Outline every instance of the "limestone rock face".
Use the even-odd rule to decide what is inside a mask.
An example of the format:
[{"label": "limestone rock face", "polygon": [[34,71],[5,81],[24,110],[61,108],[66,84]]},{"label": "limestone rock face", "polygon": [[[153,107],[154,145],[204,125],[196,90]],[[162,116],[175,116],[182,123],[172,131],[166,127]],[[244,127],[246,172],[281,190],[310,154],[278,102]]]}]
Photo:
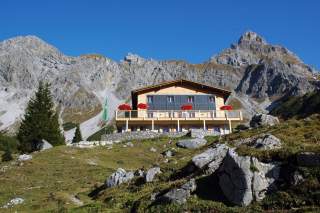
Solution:
[{"label": "limestone rock face", "polygon": [[256,158],[251,157],[247,156],[240,156],[233,150],[229,149],[229,150],[219,170],[219,184],[224,194],[229,201],[235,205],[246,206],[250,204],[254,200],[258,201],[263,199],[265,197],[265,193],[272,189],[274,187],[274,183],[279,177],[280,171],[280,167],[274,164],[267,164],[259,162]]},{"label": "limestone rock face", "polygon": [[108,188],[120,185],[120,184],[128,182],[135,177],[133,172],[127,172],[123,169],[122,168],[118,168],[116,172],[114,173],[107,179],[105,183]]},{"label": "limestone rock face", "polygon": [[279,119],[276,117],[271,115],[263,114],[257,114],[253,116],[250,122],[250,126],[254,128],[261,126],[273,126],[277,124],[279,124]]},{"label": "limestone rock face", "polygon": [[177,146],[184,148],[191,149],[195,149],[205,145],[208,142],[205,139],[197,138],[193,139],[186,139],[180,140],[177,142]]}]

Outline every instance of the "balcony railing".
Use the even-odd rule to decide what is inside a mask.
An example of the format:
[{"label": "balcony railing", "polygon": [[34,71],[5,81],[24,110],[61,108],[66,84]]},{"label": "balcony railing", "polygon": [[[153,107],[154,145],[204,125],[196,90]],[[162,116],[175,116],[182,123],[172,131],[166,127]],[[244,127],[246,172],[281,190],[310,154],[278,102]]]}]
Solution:
[{"label": "balcony railing", "polygon": [[201,119],[235,119],[242,120],[242,114],[240,110],[223,111],[221,110],[185,110],[187,111],[179,110],[124,110],[117,110],[116,113],[116,120],[123,120],[127,119],[132,120],[150,120],[154,119],[161,120],[188,119],[186,120]]}]

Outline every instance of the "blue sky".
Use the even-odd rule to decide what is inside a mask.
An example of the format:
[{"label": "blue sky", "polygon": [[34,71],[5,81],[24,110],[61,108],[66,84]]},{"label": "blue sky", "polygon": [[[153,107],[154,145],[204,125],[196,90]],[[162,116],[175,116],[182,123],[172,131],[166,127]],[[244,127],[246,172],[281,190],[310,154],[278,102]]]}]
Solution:
[{"label": "blue sky", "polygon": [[252,30],[262,35],[268,42],[285,46],[302,58],[305,62],[320,69],[319,55],[320,43],[320,0],[270,0],[266,1],[248,0],[148,0],[70,0],[1,0],[0,11],[0,40],[20,35],[35,35],[52,44],[66,54],[75,56],[88,53],[99,53],[116,60],[121,60],[129,51],[147,58],[164,59],[183,59],[193,63],[200,63],[237,41],[241,34],[247,30]]}]

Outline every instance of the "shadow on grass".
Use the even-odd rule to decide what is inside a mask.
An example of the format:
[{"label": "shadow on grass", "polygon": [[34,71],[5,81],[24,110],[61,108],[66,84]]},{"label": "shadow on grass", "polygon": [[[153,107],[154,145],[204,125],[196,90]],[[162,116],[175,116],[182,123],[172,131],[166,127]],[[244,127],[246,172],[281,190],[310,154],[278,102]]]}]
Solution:
[{"label": "shadow on grass", "polygon": [[105,191],[103,190],[107,189],[107,186],[104,184],[98,187],[88,194],[88,196],[92,198],[93,199],[95,199],[99,196],[100,192]]}]

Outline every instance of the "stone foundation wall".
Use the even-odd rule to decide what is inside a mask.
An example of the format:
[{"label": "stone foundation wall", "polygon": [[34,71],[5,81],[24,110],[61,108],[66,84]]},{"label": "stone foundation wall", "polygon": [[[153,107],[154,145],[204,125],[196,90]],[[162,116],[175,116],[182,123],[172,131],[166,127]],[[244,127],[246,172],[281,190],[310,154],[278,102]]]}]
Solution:
[{"label": "stone foundation wall", "polygon": [[179,137],[184,136],[188,134],[188,132],[177,132],[159,133],[151,131],[135,131],[133,132],[128,132],[116,133],[104,135],[101,136],[101,141],[117,141],[138,140],[149,139],[163,137],[167,136],[168,137]]}]

